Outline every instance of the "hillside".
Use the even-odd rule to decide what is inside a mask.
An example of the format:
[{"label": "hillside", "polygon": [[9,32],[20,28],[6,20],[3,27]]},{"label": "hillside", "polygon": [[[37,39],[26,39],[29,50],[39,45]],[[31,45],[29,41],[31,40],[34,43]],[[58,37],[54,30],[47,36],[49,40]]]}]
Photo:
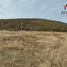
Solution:
[{"label": "hillside", "polygon": [[67,67],[67,24],[66,24],[62,22],[49,20],[41,19],[1,19],[0,22],[0,67]]},{"label": "hillside", "polygon": [[48,32],[32,31],[0,31],[0,67],[67,67],[67,32]]},{"label": "hillside", "polygon": [[18,30],[16,31],[21,30],[26,30],[29,31],[27,30],[31,31],[29,30],[36,31],[60,31],[67,32],[67,24],[63,23],[64,22],[54,21],[43,19],[1,19],[0,22],[0,30],[9,30],[14,31]]}]

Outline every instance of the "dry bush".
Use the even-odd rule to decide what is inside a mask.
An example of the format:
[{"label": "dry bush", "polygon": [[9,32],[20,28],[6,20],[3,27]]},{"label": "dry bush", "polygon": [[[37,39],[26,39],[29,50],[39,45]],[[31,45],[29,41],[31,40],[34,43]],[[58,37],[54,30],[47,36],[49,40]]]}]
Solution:
[{"label": "dry bush", "polygon": [[0,31],[0,67],[67,67],[67,35],[66,35],[67,33],[63,32],[44,32],[28,31]]}]

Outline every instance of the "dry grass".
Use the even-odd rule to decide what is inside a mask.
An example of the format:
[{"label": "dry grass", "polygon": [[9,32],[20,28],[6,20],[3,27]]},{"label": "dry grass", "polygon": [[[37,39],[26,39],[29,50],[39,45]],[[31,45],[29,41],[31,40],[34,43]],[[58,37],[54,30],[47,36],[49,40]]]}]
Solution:
[{"label": "dry grass", "polygon": [[30,31],[0,31],[0,67],[67,67],[67,32],[46,32]]}]

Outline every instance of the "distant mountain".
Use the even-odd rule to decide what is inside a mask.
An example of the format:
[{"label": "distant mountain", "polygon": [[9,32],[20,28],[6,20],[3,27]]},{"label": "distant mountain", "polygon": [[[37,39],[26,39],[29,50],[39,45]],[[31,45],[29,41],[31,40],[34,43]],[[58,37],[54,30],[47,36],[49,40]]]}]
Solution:
[{"label": "distant mountain", "polygon": [[34,31],[56,31],[67,32],[67,24],[59,21],[55,21],[43,19],[36,19],[32,18],[34,19],[1,19],[0,22],[0,30],[6,30],[15,31],[22,30],[26,30],[29,31],[27,30]]}]

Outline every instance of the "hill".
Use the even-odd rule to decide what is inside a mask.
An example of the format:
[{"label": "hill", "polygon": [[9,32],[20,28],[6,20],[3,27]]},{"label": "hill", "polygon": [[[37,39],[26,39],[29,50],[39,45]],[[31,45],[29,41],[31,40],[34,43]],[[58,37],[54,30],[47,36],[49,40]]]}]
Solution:
[{"label": "hill", "polygon": [[60,31],[67,32],[67,24],[62,22],[49,20],[43,19],[0,19],[0,30],[5,30],[16,31],[21,30],[25,30],[29,31],[27,30],[32,31],[30,30],[35,31]]},{"label": "hill", "polygon": [[[0,67],[67,67],[67,24],[66,24],[62,22],[49,20],[41,19],[1,19],[0,22],[0,31],[1,29],[0,34]],[[54,32],[51,31],[56,31]]]}]

